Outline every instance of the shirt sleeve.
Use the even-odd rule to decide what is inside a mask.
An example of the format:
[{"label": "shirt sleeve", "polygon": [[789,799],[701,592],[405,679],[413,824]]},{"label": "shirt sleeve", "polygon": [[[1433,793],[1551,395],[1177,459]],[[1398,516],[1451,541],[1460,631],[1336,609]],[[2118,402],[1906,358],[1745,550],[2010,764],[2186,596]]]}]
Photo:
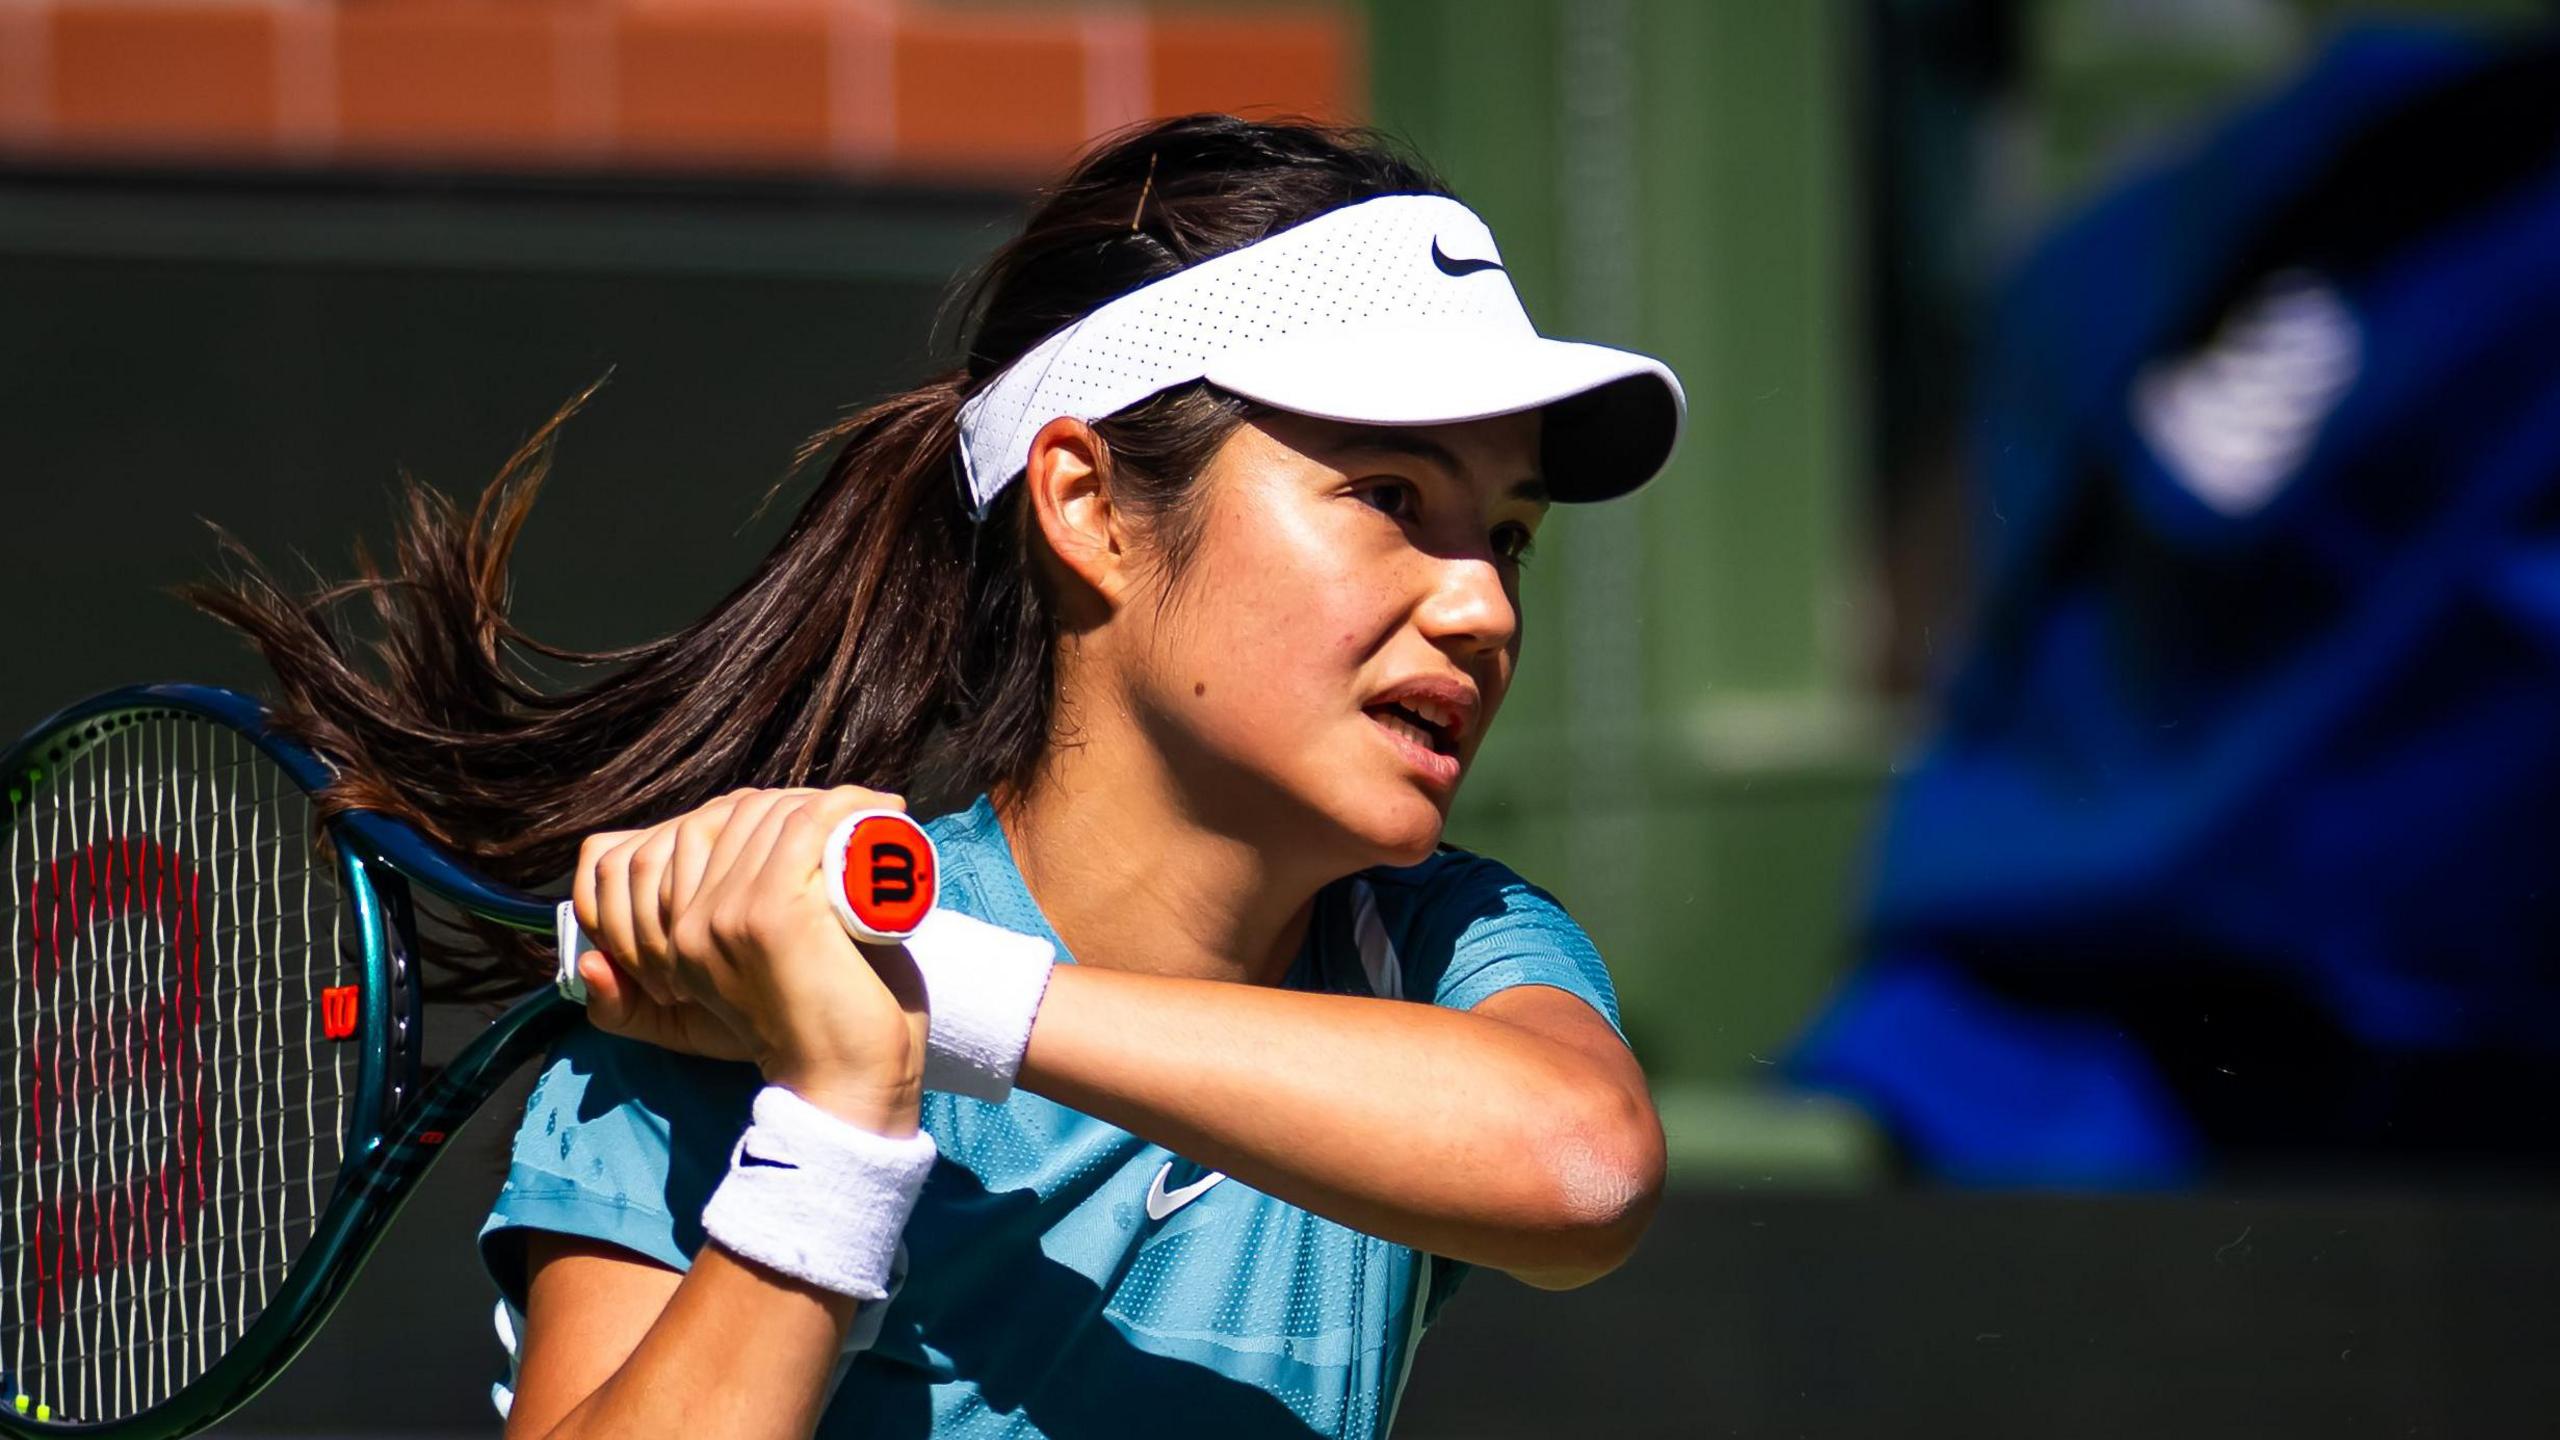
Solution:
[{"label": "shirt sleeve", "polygon": [[547,1058],[514,1139],[507,1176],[479,1237],[484,1263],[507,1301],[520,1307],[524,1301],[526,1232],[543,1231],[604,1241],[683,1271],[704,1242],[699,1217],[748,1118],[758,1080],[754,1067],[681,1056],[580,1025],[562,1039]]},{"label": "shirt sleeve", "polygon": [[[1586,933],[1552,896],[1498,862],[1458,851],[1439,856],[1420,876],[1412,900],[1416,911],[1403,928],[1410,939],[1401,956],[1408,994],[1448,1008],[1471,1009],[1498,992],[1520,985],[1546,985],[1578,996],[1622,1032],[1617,996],[1607,969]],[[1379,899],[1382,907],[1392,903],[1382,884]]]}]

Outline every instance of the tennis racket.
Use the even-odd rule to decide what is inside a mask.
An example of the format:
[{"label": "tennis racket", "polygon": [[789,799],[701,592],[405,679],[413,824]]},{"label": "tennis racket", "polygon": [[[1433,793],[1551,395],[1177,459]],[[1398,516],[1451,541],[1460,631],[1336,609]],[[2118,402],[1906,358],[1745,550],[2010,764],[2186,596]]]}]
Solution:
[{"label": "tennis racket", "polygon": [[[0,909],[0,1271],[0,1436],[178,1437],[211,1425],[247,1402],[293,1359],[328,1315],[437,1154],[510,1073],[548,1047],[580,1014],[568,906],[480,879],[405,825],[364,811],[315,822],[312,798],[333,774],[324,758],[273,730],[255,699],[212,687],[155,684],[92,697],[46,720],[0,756],[8,878]],[[470,914],[565,941],[561,984],[517,1002],[432,1073],[426,1066],[414,912],[420,889]],[[976,944],[1002,932],[933,905],[932,842],[904,815],[868,811],[828,868],[830,899],[855,933],[927,946]]]}]

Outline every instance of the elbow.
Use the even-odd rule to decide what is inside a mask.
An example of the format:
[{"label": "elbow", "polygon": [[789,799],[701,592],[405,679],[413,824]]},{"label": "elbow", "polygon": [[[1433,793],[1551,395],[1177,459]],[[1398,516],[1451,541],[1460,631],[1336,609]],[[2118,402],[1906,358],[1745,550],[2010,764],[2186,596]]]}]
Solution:
[{"label": "elbow", "polygon": [[1631,1256],[1657,1209],[1665,1181],[1665,1145],[1659,1119],[1647,1095],[1604,1084],[1563,1107],[1539,1143],[1540,1154],[1532,1172],[1543,1176],[1545,1194],[1537,1255],[1509,1270],[1515,1277],[1540,1289],[1561,1290],[1585,1285],[1613,1271]]}]

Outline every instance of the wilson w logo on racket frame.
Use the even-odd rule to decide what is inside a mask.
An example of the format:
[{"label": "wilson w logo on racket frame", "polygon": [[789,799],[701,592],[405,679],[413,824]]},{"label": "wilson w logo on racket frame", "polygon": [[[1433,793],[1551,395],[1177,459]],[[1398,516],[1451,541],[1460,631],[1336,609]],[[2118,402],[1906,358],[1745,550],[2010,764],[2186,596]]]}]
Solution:
[{"label": "wilson w logo on racket frame", "polygon": [[479,880],[405,826],[361,811],[317,825],[311,796],[331,779],[323,759],[271,730],[257,701],[208,686],[162,685],[110,692],[61,711],[0,756],[8,878],[0,909],[0,985],[9,997],[0,1067],[0,1434],[171,1437],[210,1425],[254,1396],[310,1339],[441,1145],[519,1064],[539,1053],[581,1012],[547,989],[513,1006],[431,1077],[423,1071],[412,886],[477,915],[541,934],[553,931],[555,902]]}]

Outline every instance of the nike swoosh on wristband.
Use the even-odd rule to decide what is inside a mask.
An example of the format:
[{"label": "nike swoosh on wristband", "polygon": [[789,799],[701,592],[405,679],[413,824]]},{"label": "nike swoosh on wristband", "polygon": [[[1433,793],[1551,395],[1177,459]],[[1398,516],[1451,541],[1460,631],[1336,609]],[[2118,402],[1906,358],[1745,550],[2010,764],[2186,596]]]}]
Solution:
[{"label": "nike swoosh on wristband", "polygon": [[1435,236],[1431,246],[1431,256],[1436,267],[1445,274],[1456,278],[1483,271],[1501,271],[1505,268],[1497,261],[1485,259],[1461,259],[1445,254]]},{"label": "nike swoosh on wristband", "polygon": [[1150,1220],[1163,1220],[1194,1200],[1226,1178],[1222,1172],[1210,1172],[1201,1179],[1169,1192],[1165,1183],[1172,1169],[1172,1162],[1166,1162],[1152,1179],[1145,1201],[1145,1209]]},{"label": "nike swoosh on wristband", "polygon": [[741,1166],[792,1169],[797,1171],[800,1167],[792,1163],[760,1156],[746,1150],[742,1147],[738,1153],[737,1161]]}]

